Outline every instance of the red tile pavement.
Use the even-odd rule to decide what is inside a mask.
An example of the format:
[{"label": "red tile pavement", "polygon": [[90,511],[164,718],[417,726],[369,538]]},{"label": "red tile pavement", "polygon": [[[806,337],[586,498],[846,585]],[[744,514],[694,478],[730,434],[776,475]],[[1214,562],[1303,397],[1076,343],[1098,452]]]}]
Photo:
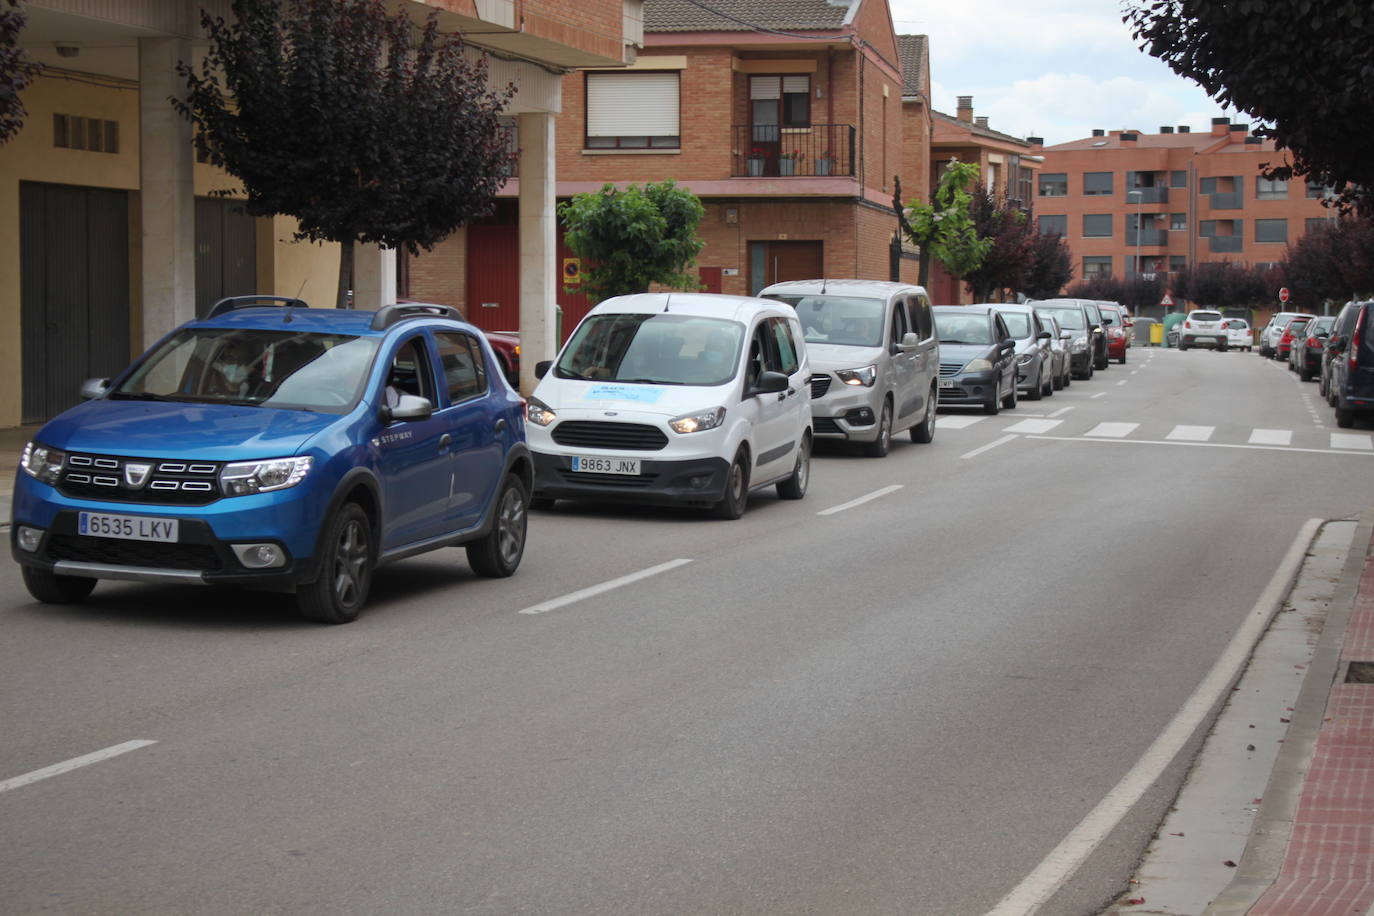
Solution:
[{"label": "red tile pavement", "polygon": [[[1249,916],[1366,916],[1374,905],[1374,684],[1339,684],[1333,685],[1312,760],[1305,778],[1282,868],[1276,882],[1249,911]],[[1374,558],[1367,560],[1340,654],[1343,661],[1374,661]]]}]

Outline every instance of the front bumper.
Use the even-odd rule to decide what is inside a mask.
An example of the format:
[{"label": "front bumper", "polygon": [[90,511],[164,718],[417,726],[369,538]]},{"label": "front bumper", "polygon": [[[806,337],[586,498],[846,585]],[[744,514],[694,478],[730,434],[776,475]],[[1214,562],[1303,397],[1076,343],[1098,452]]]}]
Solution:
[{"label": "front bumper", "polygon": [[682,504],[703,506],[716,504],[724,497],[730,462],[720,457],[704,457],[675,460],[640,459],[640,475],[578,472],[571,469],[571,457],[534,451],[534,493],[536,497],[643,503],[662,505]]},{"label": "front bumper", "polygon": [[[941,378],[938,399],[939,405],[979,404],[990,403],[998,399],[998,376],[994,371],[960,373],[948,378]],[[950,382],[950,387],[945,387],[946,382]]]},{"label": "front bumper", "polygon": [[837,381],[826,382],[825,393],[819,398],[813,397],[817,387],[816,376],[812,378],[812,394],[813,434],[818,438],[863,442],[874,441],[879,434],[878,419],[882,407],[883,397],[881,389],[846,385]]}]

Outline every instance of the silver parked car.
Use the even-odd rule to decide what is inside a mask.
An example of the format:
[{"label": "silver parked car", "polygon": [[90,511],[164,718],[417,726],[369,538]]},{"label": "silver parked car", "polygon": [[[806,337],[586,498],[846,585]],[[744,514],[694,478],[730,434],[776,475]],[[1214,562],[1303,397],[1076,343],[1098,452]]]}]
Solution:
[{"label": "silver parked car", "polygon": [[928,294],[919,286],[884,281],[821,279],[775,283],[758,294],[791,305],[800,317],[810,361],[813,428],[816,437],[859,442],[869,456],[880,457],[887,454],[893,434],[907,429],[913,442],[926,443],[933,439],[938,398],[939,349]]},{"label": "silver parked car", "polygon": [[1003,318],[1009,332],[1016,343],[1017,380],[1018,389],[1024,391],[1028,400],[1036,400],[1053,394],[1053,353],[1050,347],[1051,334],[1031,305],[994,304],[992,305]]},{"label": "silver parked car", "polygon": [[1053,390],[1060,390],[1071,385],[1072,376],[1069,346],[1072,335],[1063,330],[1057,319],[1049,312],[1035,312],[1052,336],[1049,344],[1052,355],[1052,368]]}]

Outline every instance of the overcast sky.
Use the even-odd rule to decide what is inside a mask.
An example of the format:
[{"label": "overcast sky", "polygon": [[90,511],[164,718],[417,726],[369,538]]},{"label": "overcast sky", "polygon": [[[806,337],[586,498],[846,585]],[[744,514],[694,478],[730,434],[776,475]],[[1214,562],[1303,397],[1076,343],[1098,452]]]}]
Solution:
[{"label": "overcast sky", "polygon": [[929,35],[933,108],[954,115],[959,95],[973,95],[976,116],[989,116],[989,127],[1018,137],[1043,136],[1047,146],[1092,135],[1092,129],[1133,129],[1155,134],[1161,125],[1190,125],[1194,131],[1208,131],[1213,116],[1232,115],[1197,87],[1137,48],[1121,16],[1119,0],[968,0],[889,0],[897,33]]}]

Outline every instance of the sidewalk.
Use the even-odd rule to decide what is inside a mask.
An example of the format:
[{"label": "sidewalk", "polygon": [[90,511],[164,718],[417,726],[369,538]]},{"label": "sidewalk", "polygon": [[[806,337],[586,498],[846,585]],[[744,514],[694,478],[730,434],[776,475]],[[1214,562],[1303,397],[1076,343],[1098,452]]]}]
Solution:
[{"label": "sidewalk", "polygon": [[1373,508],[1362,515],[1315,654],[1296,705],[1288,736],[1265,791],[1264,800],[1233,882],[1206,909],[1205,916],[1374,916],[1374,552],[1374,512]]}]

